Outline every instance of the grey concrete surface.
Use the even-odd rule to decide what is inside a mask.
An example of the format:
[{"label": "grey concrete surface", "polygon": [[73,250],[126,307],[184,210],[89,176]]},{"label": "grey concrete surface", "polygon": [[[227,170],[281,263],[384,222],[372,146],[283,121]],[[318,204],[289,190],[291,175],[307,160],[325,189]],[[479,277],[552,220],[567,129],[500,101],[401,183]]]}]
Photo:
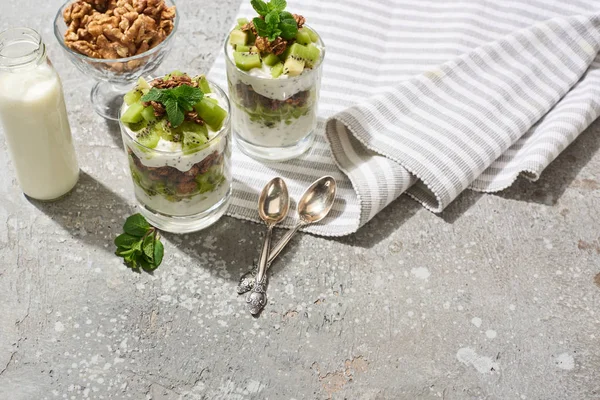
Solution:
[{"label": "grey concrete surface", "polygon": [[[440,216],[433,215],[408,198],[399,199],[352,237],[334,240],[299,234],[272,269],[269,306],[259,319],[251,318],[234,290],[237,278],[256,258],[264,227],[226,217],[206,232],[181,236],[165,234],[166,258],[154,275],[129,271],[113,254],[112,240],[135,204],[117,130],[94,114],[87,97],[92,84],[64,59],[51,33],[51,21],[60,1],[2,1],[0,27],[24,25],[41,30],[50,48],[50,55],[63,78],[77,149],[83,172],[77,190],[62,201],[51,204],[29,203],[19,191],[3,138],[0,151],[0,399],[186,399],[600,399],[600,123],[596,123],[556,160],[536,184],[522,180],[498,196],[466,192]],[[237,7],[237,0],[179,1],[185,17],[173,53],[160,69],[163,73],[178,67],[207,71]]]}]

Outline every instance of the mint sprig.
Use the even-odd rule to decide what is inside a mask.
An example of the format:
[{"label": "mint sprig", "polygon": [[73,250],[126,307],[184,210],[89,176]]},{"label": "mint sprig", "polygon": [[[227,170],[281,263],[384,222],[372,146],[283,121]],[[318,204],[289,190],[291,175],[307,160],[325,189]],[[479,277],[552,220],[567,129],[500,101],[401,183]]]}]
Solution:
[{"label": "mint sprig", "polygon": [[162,104],[165,108],[167,114],[167,118],[173,128],[175,128],[182,124],[185,118],[185,113],[193,110],[193,106],[202,100],[204,93],[198,88],[186,85],[182,85],[177,87],[169,89],[161,89],[153,88],[145,95],[140,100],[144,102],[155,101]]},{"label": "mint sprig", "polygon": [[290,40],[296,37],[298,30],[297,24],[291,13],[284,11],[287,5],[286,0],[271,0],[268,4],[261,0],[250,0],[255,11],[263,18],[257,17],[252,20],[259,36],[266,37],[271,42],[277,39],[277,37],[281,37],[286,40]]},{"label": "mint sprig", "polygon": [[157,229],[149,224],[142,215],[138,213],[128,217],[123,226],[124,233],[115,238],[114,242],[117,247],[116,255],[123,258],[126,265],[135,270],[143,269],[147,271],[153,271],[161,264],[164,254],[164,247],[161,241]]}]

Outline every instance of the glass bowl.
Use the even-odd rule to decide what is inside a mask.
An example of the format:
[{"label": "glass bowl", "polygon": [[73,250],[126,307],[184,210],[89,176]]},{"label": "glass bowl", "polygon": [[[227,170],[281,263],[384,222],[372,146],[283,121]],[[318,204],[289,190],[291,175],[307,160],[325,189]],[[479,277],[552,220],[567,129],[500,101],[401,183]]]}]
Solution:
[{"label": "glass bowl", "polygon": [[[97,81],[91,92],[91,100],[96,112],[104,118],[117,121],[123,101],[123,96],[129,89],[132,83],[142,76],[146,76],[156,70],[170,51],[173,43],[172,39],[177,31],[179,20],[179,15],[177,11],[173,24],[173,30],[165,40],[155,47],[141,54],[125,58],[113,59],[102,59],[89,57],[73,50],[65,44],[64,35],[68,28],[63,18],[64,10],[75,0],[69,0],[58,10],[54,22],[54,33],[58,41],[72,63],[84,74],[91,77]],[[167,7],[175,6],[175,2],[171,0],[164,0]]]}]

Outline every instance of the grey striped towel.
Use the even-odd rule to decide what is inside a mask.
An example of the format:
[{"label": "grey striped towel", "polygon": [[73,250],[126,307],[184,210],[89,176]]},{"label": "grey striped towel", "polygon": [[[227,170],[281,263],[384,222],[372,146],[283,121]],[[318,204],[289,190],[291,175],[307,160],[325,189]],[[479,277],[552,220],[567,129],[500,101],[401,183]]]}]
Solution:
[{"label": "grey striped towel", "polygon": [[[306,230],[319,235],[338,236],[353,233],[401,194],[406,193],[434,212],[440,212],[466,188],[493,193],[510,186],[521,173],[533,181],[600,113],[600,3],[596,0],[518,0],[506,1],[472,0],[468,1],[418,0],[290,0],[289,9],[305,16],[309,24],[321,34],[327,47],[321,95],[319,134],[314,148],[302,158],[284,163],[262,164],[234,151],[234,198],[228,214],[236,217],[258,221],[256,209],[257,194],[268,180],[277,175],[285,178],[295,199],[314,180],[325,174],[333,175],[340,185],[339,200],[327,220]],[[210,75],[226,88],[224,58],[220,55]],[[240,16],[254,15],[248,1],[243,0]],[[293,216],[284,222],[288,227],[295,222]]]}]

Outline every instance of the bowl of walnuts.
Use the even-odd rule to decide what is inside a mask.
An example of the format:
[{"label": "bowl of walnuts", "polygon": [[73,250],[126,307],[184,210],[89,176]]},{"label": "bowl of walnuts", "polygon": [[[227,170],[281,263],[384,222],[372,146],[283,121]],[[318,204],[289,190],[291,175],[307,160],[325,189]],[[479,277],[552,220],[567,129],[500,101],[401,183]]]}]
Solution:
[{"label": "bowl of walnuts", "polygon": [[173,0],[70,0],[59,9],[54,22],[54,32],[57,39],[73,64],[83,73],[94,78],[97,82],[91,92],[91,100],[96,112],[107,119],[118,120],[118,113],[121,107],[123,95],[139,77],[151,74],[160,64],[170,51],[173,37],[177,29],[179,20]]}]

